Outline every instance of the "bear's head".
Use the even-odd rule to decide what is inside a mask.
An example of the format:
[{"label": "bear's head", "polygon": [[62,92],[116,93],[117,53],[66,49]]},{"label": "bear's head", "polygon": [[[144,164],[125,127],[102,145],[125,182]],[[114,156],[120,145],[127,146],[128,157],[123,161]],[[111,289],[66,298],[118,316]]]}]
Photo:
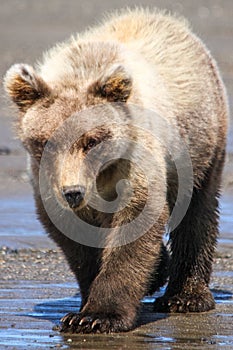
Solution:
[{"label": "bear's head", "polygon": [[[62,202],[64,199],[73,210],[78,210],[84,207],[89,194],[93,191],[94,180],[98,177],[97,186],[103,197],[108,200],[113,200],[116,195],[115,187],[117,182],[126,176],[129,166],[127,161],[121,160],[120,172],[115,170],[119,167],[119,162],[111,161],[108,156],[111,152],[111,143],[126,137],[130,137],[131,130],[124,128],[119,128],[119,124],[125,123],[127,116],[127,104],[132,88],[132,80],[123,66],[114,64],[103,74],[94,81],[90,82],[83,92],[77,89],[76,94],[73,89],[70,93],[68,88],[65,94],[60,94],[55,86],[46,82],[31,66],[24,64],[18,64],[12,66],[7,73],[4,80],[5,89],[18,109],[17,130],[18,135],[30,156],[34,187],[39,188],[39,176],[41,160],[45,152],[47,159],[47,163],[53,183],[54,189]],[[94,148],[98,150],[92,156],[88,156]],[[121,142],[118,142],[118,148],[120,153]],[[100,168],[98,161],[105,164]],[[122,150],[126,151],[122,144]],[[113,159],[117,158],[112,154]]]}]

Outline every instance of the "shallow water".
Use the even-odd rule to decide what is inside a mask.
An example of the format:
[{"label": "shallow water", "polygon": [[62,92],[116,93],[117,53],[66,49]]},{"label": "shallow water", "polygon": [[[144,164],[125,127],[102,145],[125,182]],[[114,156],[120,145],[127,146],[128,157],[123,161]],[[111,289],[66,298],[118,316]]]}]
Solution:
[{"label": "shallow water", "polygon": [[33,198],[28,196],[27,197],[7,198],[2,198],[0,205],[0,219],[1,223],[0,230],[0,237],[5,235],[9,237],[10,236],[20,237],[23,236],[36,236],[42,234],[41,226],[36,220]]},{"label": "shallow water", "polygon": [[[34,247],[35,243],[37,248],[40,248],[40,244],[47,247],[56,247],[50,239],[48,238],[36,217],[33,198],[31,196],[10,197],[0,198],[0,245],[15,248]],[[220,201],[220,209],[221,213],[220,220],[220,231],[219,244],[233,246],[233,196],[226,193],[222,197]]]},{"label": "shallow water", "polygon": [[[148,297],[143,300],[144,304],[138,327],[132,332],[126,334],[112,335],[62,335],[57,331],[52,329],[64,314],[71,311],[77,311],[81,301],[76,282],[67,278],[63,279],[59,270],[54,280],[45,281],[46,275],[42,269],[47,263],[46,259],[40,259],[40,250],[55,249],[55,245],[45,235],[40,225],[36,220],[32,197],[25,197],[5,199],[0,201],[0,245],[12,248],[3,250],[4,254],[12,255],[13,262],[18,260],[19,269],[21,264],[28,265],[28,270],[38,268],[38,278],[31,277],[25,271],[26,281],[11,270],[10,279],[0,281],[1,298],[0,303],[0,348],[13,349],[25,349],[29,347],[35,349],[45,348],[80,349],[104,349],[110,347],[114,349],[177,349],[209,348],[233,349],[233,259],[231,252],[233,245],[233,236],[232,232],[233,222],[232,215],[233,203],[231,195],[224,195],[221,201],[221,234],[219,240],[219,251],[223,256],[228,255],[227,259],[217,258],[211,283],[211,288],[217,304],[216,310],[202,314],[172,315],[151,313],[151,306],[156,296],[162,295],[163,289],[153,297]],[[30,264],[26,253],[31,249],[38,251],[36,257],[40,263]],[[51,270],[57,271],[57,260],[52,258],[53,263],[49,262]],[[20,259],[21,250],[26,252],[24,260]]]},{"label": "shallow water", "polygon": [[[215,345],[214,349],[223,348],[231,348],[233,345],[232,332],[232,293],[226,294],[219,292],[214,294],[217,302],[217,309],[213,312],[203,314],[171,315],[159,314],[151,316],[149,312],[150,303],[144,307],[144,317],[141,321],[143,325],[132,332],[124,334],[112,335],[61,335],[55,331],[51,330],[53,323],[57,321],[65,312],[74,311],[80,302],[79,296],[70,298],[53,300],[39,299],[34,298],[27,300],[27,304],[25,307],[25,299],[17,298],[11,301],[11,307],[9,308],[9,298],[6,300],[1,300],[1,318],[5,319],[7,311],[7,321],[5,324],[5,329],[1,329],[0,334],[0,346],[6,348],[25,349],[29,347],[36,349],[43,348],[100,349],[106,349],[110,347],[116,349],[180,349],[185,345],[185,349],[206,348],[210,345]],[[12,282],[8,284],[8,292],[12,288],[17,295],[17,286],[19,289],[19,294],[24,293],[25,297],[29,295],[28,290],[35,288],[35,285],[28,282],[24,282],[24,287],[18,286],[18,283]],[[47,285],[40,284],[39,291],[44,294],[52,289],[53,293],[61,293],[58,290],[60,286],[51,284]],[[75,286],[66,286],[65,288],[72,288]],[[5,303],[8,310],[5,310],[4,305]]]},{"label": "shallow water", "polygon": [[229,245],[233,248],[233,196],[232,196],[228,194],[224,194],[220,201],[220,214],[221,212],[220,219],[220,231],[219,244],[224,245]]}]

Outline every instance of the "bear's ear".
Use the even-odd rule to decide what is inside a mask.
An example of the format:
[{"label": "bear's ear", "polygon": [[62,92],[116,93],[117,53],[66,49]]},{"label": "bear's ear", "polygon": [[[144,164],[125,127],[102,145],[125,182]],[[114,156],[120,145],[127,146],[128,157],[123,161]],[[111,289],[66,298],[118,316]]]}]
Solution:
[{"label": "bear's ear", "polygon": [[132,86],[132,79],[128,73],[123,66],[119,65],[114,65],[111,69],[106,72],[100,79],[91,86],[89,90],[96,95],[101,96],[105,98],[110,102],[126,102],[131,94]]},{"label": "bear's ear", "polygon": [[4,87],[6,91],[11,98],[13,102],[17,105],[20,111],[24,112],[36,102],[37,100],[50,94],[50,90],[46,83],[37,75],[32,67],[28,65],[24,64],[15,64],[8,70],[5,76],[4,81]]}]

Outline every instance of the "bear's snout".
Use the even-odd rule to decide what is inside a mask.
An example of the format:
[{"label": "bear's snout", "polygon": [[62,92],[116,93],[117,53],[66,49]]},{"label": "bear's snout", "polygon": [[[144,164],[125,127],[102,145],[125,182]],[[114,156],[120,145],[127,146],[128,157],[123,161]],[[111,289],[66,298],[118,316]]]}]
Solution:
[{"label": "bear's snout", "polygon": [[85,192],[86,192],[85,187],[79,185],[75,186],[63,187],[63,194],[71,209],[72,208],[76,208],[80,205],[84,198]]}]

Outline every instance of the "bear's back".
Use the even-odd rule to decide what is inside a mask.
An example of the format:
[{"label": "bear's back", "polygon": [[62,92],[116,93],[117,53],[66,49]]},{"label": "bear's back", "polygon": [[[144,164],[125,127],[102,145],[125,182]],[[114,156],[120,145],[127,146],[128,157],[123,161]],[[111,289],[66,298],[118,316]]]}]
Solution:
[{"label": "bear's back", "polygon": [[188,113],[196,108],[206,98],[211,102],[215,103],[215,97],[222,89],[222,84],[215,62],[202,42],[192,33],[186,20],[169,15],[165,11],[141,9],[125,9],[106,18],[101,24],[73,37],[69,41],[59,44],[47,52],[40,67],[43,78],[52,80],[61,78],[61,82],[71,76],[68,86],[75,80],[81,84],[98,78],[114,63],[125,65],[132,76],[138,91],[143,95],[142,99],[152,99],[151,92],[154,88],[155,101],[157,105],[156,90],[161,90],[161,94],[157,97],[162,100],[166,93],[167,109],[171,110],[171,105],[176,115]]},{"label": "bear's back", "polygon": [[111,15],[101,24],[73,37],[67,42],[62,43],[51,50],[45,55],[44,62],[40,65],[41,74],[45,81],[59,89],[59,94],[64,94],[67,86],[69,95],[72,88],[75,94],[85,95],[87,88],[95,81],[102,77],[115,65],[123,65],[133,79],[133,88],[128,102],[135,103],[152,110],[178,124],[181,133],[190,147],[190,155],[193,162],[194,172],[201,173],[206,166],[210,163],[215,151],[214,145],[221,148],[225,141],[226,134],[227,104],[225,90],[216,64],[201,40],[193,34],[185,20],[169,15],[163,11],[138,9],[132,10],[128,9]]}]

